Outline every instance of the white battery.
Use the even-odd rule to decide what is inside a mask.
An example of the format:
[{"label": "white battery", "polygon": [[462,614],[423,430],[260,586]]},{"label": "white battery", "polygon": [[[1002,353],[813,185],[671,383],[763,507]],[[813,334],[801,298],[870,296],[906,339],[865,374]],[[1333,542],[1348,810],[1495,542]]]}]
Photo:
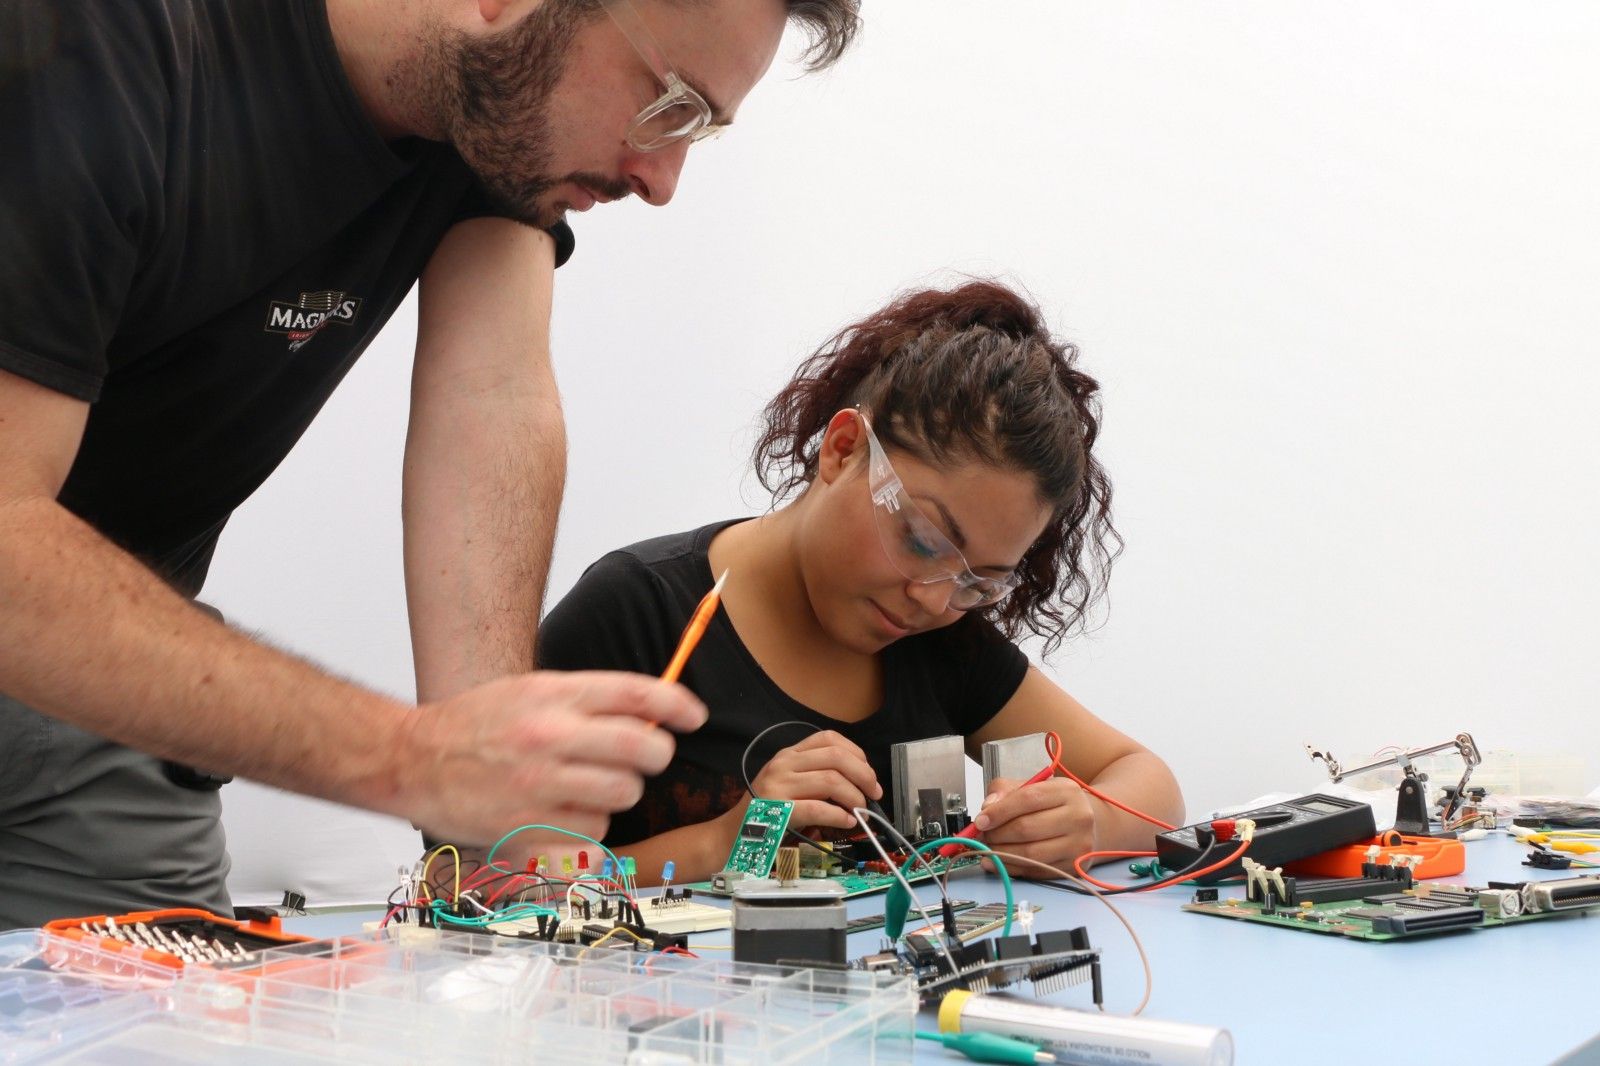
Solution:
[{"label": "white battery", "polygon": [[978,994],[958,990],[946,994],[939,1009],[939,1030],[944,1033],[983,1032],[1026,1040],[1055,1055],[1060,1062],[1087,1066],[1232,1066],[1234,1045],[1228,1030],[1191,1024],[1089,1012],[1031,1002],[993,994]]}]

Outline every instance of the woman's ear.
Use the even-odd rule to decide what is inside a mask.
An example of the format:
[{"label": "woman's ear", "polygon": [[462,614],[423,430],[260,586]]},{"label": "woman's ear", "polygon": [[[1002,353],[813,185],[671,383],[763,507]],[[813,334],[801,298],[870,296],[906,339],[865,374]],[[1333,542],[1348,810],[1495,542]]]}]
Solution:
[{"label": "woman's ear", "polygon": [[863,427],[863,417],[858,409],[848,408],[839,411],[832,417],[824,433],[818,454],[818,480],[830,485],[845,471],[853,455],[859,453],[864,456],[867,449],[867,443]]}]

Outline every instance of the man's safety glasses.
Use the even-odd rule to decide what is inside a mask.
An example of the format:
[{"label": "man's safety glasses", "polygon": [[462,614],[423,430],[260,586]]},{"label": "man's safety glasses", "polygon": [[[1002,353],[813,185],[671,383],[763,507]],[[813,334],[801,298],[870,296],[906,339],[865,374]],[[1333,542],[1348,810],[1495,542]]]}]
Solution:
[{"label": "man's safety glasses", "polygon": [[955,583],[948,602],[950,609],[967,611],[996,604],[1016,588],[1020,579],[1014,571],[1001,577],[983,577],[973,573],[963,555],[917,506],[906,491],[872,429],[866,412],[859,412],[869,447],[869,484],[876,525],[883,548],[896,569],[909,580],[921,584]]},{"label": "man's safety glasses", "polygon": [[626,132],[627,143],[636,151],[649,152],[665,148],[684,140],[694,142],[721,134],[727,125],[715,123],[712,109],[701,94],[684,82],[665,59],[660,47],[630,0],[603,0],[603,6],[620,30],[667,91],[637,114]]}]

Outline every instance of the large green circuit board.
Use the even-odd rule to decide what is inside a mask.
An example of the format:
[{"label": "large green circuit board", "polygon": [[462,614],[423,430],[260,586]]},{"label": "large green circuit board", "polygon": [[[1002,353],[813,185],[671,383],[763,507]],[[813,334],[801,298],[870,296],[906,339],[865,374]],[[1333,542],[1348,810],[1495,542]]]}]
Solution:
[{"label": "large green circuit board", "polygon": [[[843,886],[845,890],[844,898],[848,899],[884,892],[896,882],[893,874],[869,872],[836,874],[823,878],[807,873],[802,873],[802,880],[824,879]],[[914,885],[928,881],[935,875],[942,877],[963,870],[977,867],[980,861],[976,856],[964,855],[949,860],[935,857],[930,859],[931,872],[917,864],[907,876],[907,880]],[[697,892],[713,896],[731,897],[733,893],[733,882],[708,881],[695,883],[686,886]]]},{"label": "large green circuit board", "polygon": [[[893,873],[851,872],[831,875],[826,879],[844,887],[846,899],[884,892],[897,881]],[[977,867],[981,861],[970,852],[950,859],[930,857],[929,862],[932,872],[915,863],[907,876],[908,882],[914,885],[926,882],[936,875],[941,877],[960,870]]]},{"label": "large green circuit board", "polygon": [[1182,906],[1187,911],[1305,931],[1373,941],[1388,941],[1457,930],[1513,925],[1600,910],[1600,875],[1551,881],[1534,881],[1515,886],[1481,888],[1457,885],[1424,885],[1417,889],[1336,902],[1307,903],[1289,907],[1275,906],[1245,899],[1202,898]]}]

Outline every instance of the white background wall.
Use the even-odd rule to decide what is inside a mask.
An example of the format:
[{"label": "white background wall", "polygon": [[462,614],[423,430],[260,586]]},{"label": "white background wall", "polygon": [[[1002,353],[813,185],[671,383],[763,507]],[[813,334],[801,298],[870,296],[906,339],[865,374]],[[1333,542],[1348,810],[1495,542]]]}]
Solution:
[{"label": "white background wall", "polygon": [[[1310,741],[1352,761],[1383,745],[1436,743],[1468,728],[1485,747],[1576,755],[1588,788],[1600,772],[1600,682],[1596,676],[1596,404],[1600,399],[1600,13],[1589,5],[965,2],[870,0],[864,40],[834,73],[801,79],[783,65],[751,96],[730,136],[695,149],[670,211],[626,203],[577,219],[578,255],[559,275],[554,341],[571,433],[571,472],[552,580],[553,598],[605,549],[765,505],[746,475],[754,415],[811,345],[901,288],[961,270],[1024,282],[1105,385],[1104,458],[1115,479],[1118,523],[1127,540],[1106,625],[1058,654],[1051,672],[1090,707],[1167,756],[1183,781],[1191,811],[1319,781],[1300,745]],[[206,595],[234,619],[349,675],[402,695],[412,686],[400,564],[398,485],[414,307],[407,305],[274,479],[237,515],[223,542]],[[381,895],[417,840],[403,825],[236,784],[225,793],[241,898],[296,887],[321,902]]]}]

